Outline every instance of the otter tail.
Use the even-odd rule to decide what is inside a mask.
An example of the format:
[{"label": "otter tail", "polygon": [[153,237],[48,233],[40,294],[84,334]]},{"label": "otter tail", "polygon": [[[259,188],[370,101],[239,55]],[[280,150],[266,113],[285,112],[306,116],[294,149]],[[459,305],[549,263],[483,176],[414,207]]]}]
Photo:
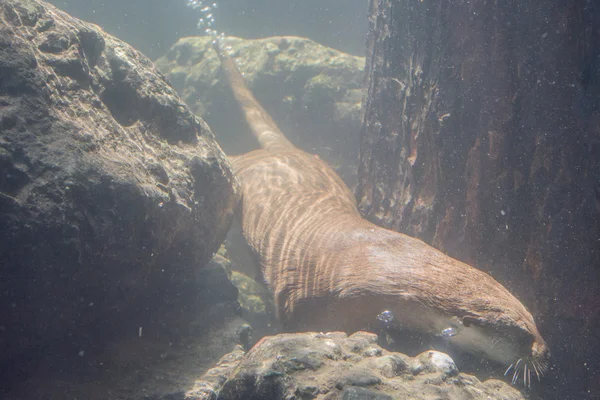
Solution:
[{"label": "otter tail", "polygon": [[215,40],[214,47],[221,61],[222,65],[224,71],[235,98],[238,102],[253,133],[263,149],[271,150],[278,147],[295,147],[287,139],[270,116],[254,96],[247,86],[245,81],[234,62],[225,50],[220,47],[219,40]]}]

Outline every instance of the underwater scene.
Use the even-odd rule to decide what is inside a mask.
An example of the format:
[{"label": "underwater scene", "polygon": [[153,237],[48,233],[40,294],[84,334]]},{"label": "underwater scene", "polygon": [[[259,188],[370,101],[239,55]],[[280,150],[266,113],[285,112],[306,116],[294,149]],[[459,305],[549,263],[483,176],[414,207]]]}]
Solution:
[{"label": "underwater scene", "polygon": [[588,0],[491,1],[483,0],[0,0],[0,399],[13,400],[443,400],[600,400],[600,3]]}]

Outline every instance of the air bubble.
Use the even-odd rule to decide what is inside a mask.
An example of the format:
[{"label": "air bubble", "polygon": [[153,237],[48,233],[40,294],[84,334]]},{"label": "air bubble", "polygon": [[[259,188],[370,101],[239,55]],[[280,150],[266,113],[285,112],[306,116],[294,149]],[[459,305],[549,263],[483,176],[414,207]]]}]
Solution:
[{"label": "air bubble", "polygon": [[188,6],[195,9],[203,6],[203,2],[200,0],[189,0],[187,4],[187,6]]},{"label": "air bubble", "polygon": [[387,324],[388,323],[394,320],[394,314],[390,311],[386,310],[379,314],[377,317],[378,320],[383,322]]},{"label": "air bubble", "polygon": [[441,335],[443,337],[452,337],[457,335],[458,334],[457,330],[453,327],[449,327],[442,330]]},{"label": "air bubble", "polygon": [[197,30],[203,30],[206,35],[216,37],[225,37],[225,34],[221,32],[221,33],[213,29],[213,24],[214,25],[216,21],[215,17],[211,11],[218,9],[218,3],[214,2],[206,5],[200,0],[188,0],[187,5],[195,9],[199,9],[201,16],[198,21],[197,26]]}]

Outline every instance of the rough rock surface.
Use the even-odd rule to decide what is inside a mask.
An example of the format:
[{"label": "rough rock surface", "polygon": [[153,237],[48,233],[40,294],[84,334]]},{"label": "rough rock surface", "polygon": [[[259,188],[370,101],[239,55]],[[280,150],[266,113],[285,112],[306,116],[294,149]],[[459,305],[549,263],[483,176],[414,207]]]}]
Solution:
[{"label": "rough rock surface", "polygon": [[[363,82],[364,58],[350,55],[318,44],[308,39],[293,37],[273,37],[264,39],[250,40],[229,37],[224,39],[224,45],[237,62],[251,89],[289,139],[304,150],[317,154],[334,166],[343,177],[352,184],[356,168]],[[227,153],[238,154],[256,148],[257,144],[246,126],[237,104],[220,72],[220,62],[211,45],[212,37],[189,37],[181,39],[173,45],[167,54],[156,61],[157,65],[166,75],[192,110],[207,120]]]},{"label": "rough rock surface", "polygon": [[481,382],[476,377],[460,373],[449,356],[435,351],[427,351],[413,358],[397,353],[388,352],[377,345],[377,336],[371,333],[359,332],[349,336],[341,332],[325,333],[282,334],[262,339],[245,355],[240,347],[221,359],[214,368],[207,372],[185,396],[190,400],[213,400],[217,399],[228,400],[314,399],[325,400],[341,399],[345,400],[430,399],[447,399],[516,400],[525,399],[517,389],[502,381],[491,379]]},{"label": "rough rock surface", "polygon": [[39,0],[3,0],[0,4],[0,347],[2,383],[25,380],[38,358],[53,352],[67,356],[84,355],[89,347],[96,346],[119,332],[137,335],[139,327],[163,326],[157,312],[181,303],[187,306],[213,300],[199,296],[194,271],[207,262],[218,248],[228,228],[239,189],[226,158],[206,124],[192,114],[148,59],[126,44],[104,33],[100,28],[77,20]]}]

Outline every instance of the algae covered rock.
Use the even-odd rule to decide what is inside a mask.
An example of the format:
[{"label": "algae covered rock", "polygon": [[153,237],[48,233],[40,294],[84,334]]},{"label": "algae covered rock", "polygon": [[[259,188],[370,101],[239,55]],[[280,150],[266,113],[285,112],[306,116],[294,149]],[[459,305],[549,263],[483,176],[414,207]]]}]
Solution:
[{"label": "algae covered rock", "polygon": [[[231,37],[223,39],[223,45],[236,61],[250,88],[290,140],[304,150],[317,154],[334,166],[348,182],[352,183],[358,150],[364,68],[364,58],[350,55],[321,45],[311,40],[297,37],[272,37],[263,39],[247,40]],[[186,37],[176,42],[164,57],[157,59],[157,64],[193,111],[207,120],[227,153],[243,153],[257,146],[220,71],[220,62],[212,46],[210,37]]]}]

